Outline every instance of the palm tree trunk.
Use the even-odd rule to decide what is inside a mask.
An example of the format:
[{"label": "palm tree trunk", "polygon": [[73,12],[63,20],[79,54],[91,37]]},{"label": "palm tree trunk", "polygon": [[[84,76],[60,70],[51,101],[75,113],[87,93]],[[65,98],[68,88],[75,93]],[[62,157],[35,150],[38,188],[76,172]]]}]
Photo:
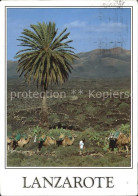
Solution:
[{"label": "palm tree trunk", "polygon": [[41,116],[41,125],[44,127],[49,128],[48,117],[48,109],[46,101],[47,101],[46,92],[45,90],[43,93],[42,103]]}]

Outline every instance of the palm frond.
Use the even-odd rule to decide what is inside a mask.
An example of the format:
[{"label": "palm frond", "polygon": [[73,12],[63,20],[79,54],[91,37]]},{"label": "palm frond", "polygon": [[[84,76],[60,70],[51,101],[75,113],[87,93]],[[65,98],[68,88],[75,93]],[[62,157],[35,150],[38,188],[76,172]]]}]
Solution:
[{"label": "palm frond", "polygon": [[72,46],[68,45],[74,41],[72,40],[67,40],[70,33],[66,33],[67,29],[66,27],[58,36],[58,29],[56,28],[56,24],[51,22],[47,23],[43,22],[44,23],[39,23],[35,25],[34,24],[30,25],[30,29],[24,29],[21,36],[17,39],[20,43],[19,45],[25,48],[17,52],[15,58],[19,59],[18,60],[18,66],[17,71],[20,72],[20,76],[24,75],[28,83],[33,79],[33,80],[37,82],[37,86],[41,85],[44,90],[48,89],[49,84],[56,83],[56,84],[60,83],[64,83],[68,78],[70,73],[71,73],[73,61],[78,58],[74,51],[75,50]]}]

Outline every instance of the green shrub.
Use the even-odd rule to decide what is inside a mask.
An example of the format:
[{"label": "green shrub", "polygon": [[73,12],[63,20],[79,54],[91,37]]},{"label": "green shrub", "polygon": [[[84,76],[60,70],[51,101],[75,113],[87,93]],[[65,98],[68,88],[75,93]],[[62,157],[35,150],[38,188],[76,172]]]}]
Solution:
[{"label": "green shrub", "polygon": [[119,110],[122,112],[127,112],[128,113],[130,109],[130,105],[124,102],[119,105]]},{"label": "green shrub", "polygon": [[88,127],[90,128],[86,128],[85,131],[86,134],[90,134],[89,133],[94,131],[94,128],[92,127]]},{"label": "green shrub", "polygon": [[127,135],[128,136],[131,130],[131,128],[130,124],[123,124],[119,127],[119,131]]},{"label": "green shrub", "polygon": [[38,126],[35,127],[31,129],[31,133],[32,133],[34,137],[35,135],[38,136],[44,133],[45,131],[45,130]]},{"label": "green shrub", "polygon": [[100,109],[99,106],[97,106],[87,105],[85,109],[88,114],[92,114],[92,115],[97,113]]},{"label": "green shrub", "polygon": [[51,114],[48,116],[49,120],[53,120],[52,121],[56,118],[58,118],[58,115],[56,113],[52,113],[54,114]]},{"label": "green shrub", "polygon": [[60,121],[60,120],[57,114],[55,113],[48,116],[49,121],[56,123]]},{"label": "green shrub", "polygon": [[106,153],[107,152],[109,148],[109,144],[105,144],[107,145],[104,145],[103,149]]},{"label": "green shrub", "polygon": [[96,124],[94,127],[95,130],[100,131],[101,131],[102,127],[100,125]]},{"label": "green shrub", "polygon": [[72,136],[72,132],[69,130],[68,130],[61,128],[57,128],[56,126],[56,129],[52,129],[48,131],[46,135],[52,137],[57,138],[62,134],[65,136]]},{"label": "green shrub", "polygon": [[91,128],[86,129],[86,131],[82,133],[82,138],[86,138],[88,144],[88,141],[92,143],[93,145],[102,146],[104,141],[103,137],[102,137],[100,132],[96,131],[94,131],[94,129],[90,127]]},{"label": "green shrub", "polygon": [[130,124],[123,124],[119,126],[117,126],[117,128],[112,129],[111,128],[110,133],[114,133],[113,134],[117,131],[119,131],[128,136],[129,136],[131,129],[131,128]]}]

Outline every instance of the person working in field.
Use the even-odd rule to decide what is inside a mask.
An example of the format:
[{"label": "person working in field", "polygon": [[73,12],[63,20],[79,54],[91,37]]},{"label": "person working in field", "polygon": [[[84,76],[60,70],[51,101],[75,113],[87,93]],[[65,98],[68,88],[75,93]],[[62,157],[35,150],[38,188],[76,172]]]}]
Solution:
[{"label": "person working in field", "polygon": [[84,149],[84,140],[82,140],[79,142],[80,154],[81,155]]}]

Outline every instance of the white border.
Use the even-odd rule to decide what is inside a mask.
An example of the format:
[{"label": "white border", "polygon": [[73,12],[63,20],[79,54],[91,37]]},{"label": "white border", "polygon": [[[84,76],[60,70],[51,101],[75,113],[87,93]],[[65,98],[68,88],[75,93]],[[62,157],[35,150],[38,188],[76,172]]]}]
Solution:
[{"label": "white border", "polygon": [[[126,168],[127,169],[131,169],[133,166],[133,158],[132,156],[133,148],[131,148],[131,166],[129,167],[37,167],[37,169],[64,169],[62,168],[67,169],[122,169]],[[132,51],[132,47],[133,43],[132,36],[131,37],[131,70],[131,111],[133,111],[132,103],[133,101],[133,93],[132,91],[133,87],[132,82],[133,84],[133,64]],[[5,156],[6,160],[6,164],[5,164],[7,169],[36,169],[36,167],[7,167],[7,148],[6,146]],[[58,9],[63,8],[61,9],[71,8],[78,9],[80,8],[79,6],[75,7],[76,6],[71,7],[67,7],[59,6],[58,7],[54,6],[54,7],[51,6],[47,8],[50,9],[54,9],[54,8]],[[34,6],[28,7],[15,7],[11,6],[13,7],[8,6],[10,7],[6,7],[6,11],[5,15],[7,16],[7,9],[11,9],[15,8],[19,9],[26,8],[26,9],[33,8],[38,8]],[[123,9],[128,8],[130,8],[131,10],[131,33],[132,31],[132,23],[133,25],[132,17],[132,7],[126,7]],[[94,7],[86,6],[81,8],[87,9],[89,8],[93,9],[98,8],[104,8],[102,7]],[[131,126],[133,123],[133,112],[131,112]],[[7,70],[7,54],[5,51],[6,55],[5,54],[6,58],[5,63],[6,65],[6,70]],[[132,130],[131,131],[131,139],[134,131]],[[44,7],[38,7],[44,9],[48,7],[42,6]],[[6,93],[7,91],[7,80],[6,82]],[[6,103],[6,114],[7,112],[7,101]],[[6,117],[6,125],[4,126],[7,126],[7,116]],[[7,26],[6,28],[6,38],[7,36]],[[6,135],[7,137],[7,127],[6,128]],[[7,77],[7,71],[4,71],[6,72],[6,79]],[[132,139],[131,141],[131,146],[133,146],[132,143]],[[7,45],[7,38],[6,40],[6,47]],[[7,99],[7,92],[6,94],[6,101]],[[113,7],[114,8],[119,8],[117,7]],[[7,24],[7,21],[4,22]],[[108,7],[108,8],[112,8],[112,7]],[[4,138],[6,139],[6,137]],[[6,144],[6,140],[5,141]],[[132,126],[131,128],[132,129]]]},{"label": "white border", "polygon": [[[29,169],[5,169],[5,164],[4,160],[5,154],[5,132],[4,134],[5,126],[5,90],[5,85],[0,85],[1,99],[1,108],[2,112],[0,114],[1,123],[0,144],[0,157],[2,157],[2,161],[0,161],[0,189],[2,196],[7,196],[30,195],[90,195],[137,195],[137,186],[136,182],[137,174],[137,116],[137,74],[136,76],[137,70],[137,27],[136,22],[134,19],[133,30],[133,40],[135,40],[133,43],[133,87],[133,124],[133,169],[125,168],[121,169],[117,168],[115,169],[111,168],[109,169],[105,168],[99,169],[100,168],[84,169],[80,168],[76,170],[71,168],[69,169],[33,169],[35,168]],[[26,189],[28,190],[22,188],[22,176],[27,176],[30,181],[36,176],[41,178],[43,175],[48,177],[53,176],[60,176],[64,177],[81,176],[81,177],[92,176],[114,176],[114,181],[115,187],[112,189],[99,189],[95,188],[91,189],[80,188],[76,189],[30,189]],[[5,1],[0,3],[1,32],[0,41],[0,52],[1,50],[0,61],[2,66],[0,67],[1,79],[1,84],[5,84],[5,40],[2,38],[5,38],[5,6],[33,6],[51,6],[101,6],[108,1],[93,1],[81,1],[79,2],[75,1],[71,2],[67,1],[49,1],[45,2],[40,1],[30,2],[23,2],[11,1],[9,2]],[[126,1],[124,6],[133,6],[133,18],[137,20],[137,1]],[[116,7],[115,1],[109,1]]]}]

